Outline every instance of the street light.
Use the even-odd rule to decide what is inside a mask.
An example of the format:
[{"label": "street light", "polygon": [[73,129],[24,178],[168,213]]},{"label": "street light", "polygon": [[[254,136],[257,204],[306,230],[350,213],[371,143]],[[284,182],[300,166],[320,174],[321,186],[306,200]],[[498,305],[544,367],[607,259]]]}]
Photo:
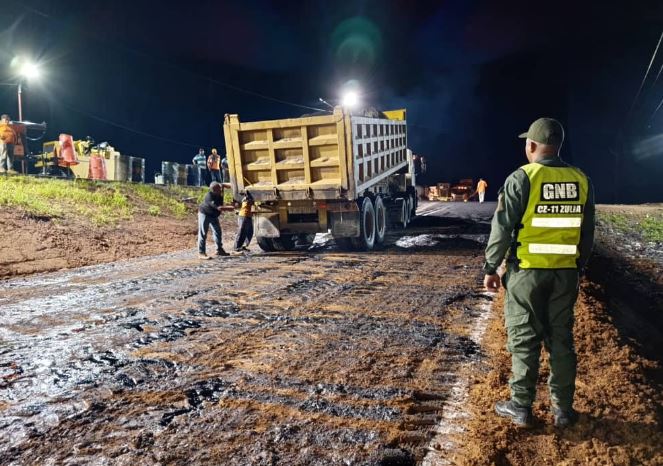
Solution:
[{"label": "street light", "polygon": [[30,62],[24,62],[21,66],[19,73],[20,76],[26,79],[38,79],[40,74],[40,69],[38,65],[34,63]]},{"label": "street light", "polygon": [[34,80],[39,78],[40,74],[40,70],[39,66],[35,63],[28,61],[20,60],[19,66],[18,77],[18,88],[17,92],[18,98],[18,115],[19,121],[23,121],[22,114],[22,86],[24,80]]},{"label": "street light", "polygon": [[346,108],[352,109],[358,106],[360,101],[358,93],[355,91],[349,90],[344,93],[341,99],[341,105]]}]

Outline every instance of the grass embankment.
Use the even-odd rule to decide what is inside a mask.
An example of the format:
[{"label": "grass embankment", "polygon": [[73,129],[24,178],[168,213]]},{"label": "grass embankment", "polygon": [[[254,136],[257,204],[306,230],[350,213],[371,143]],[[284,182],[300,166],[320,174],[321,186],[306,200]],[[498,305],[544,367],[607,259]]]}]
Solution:
[{"label": "grass embankment", "polygon": [[200,203],[206,192],[206,188],[175,186],[158,186],[141,184],[82,180],[69,180],[16,176],[0,178],[0,207],[17,207],[32,215],[54,219],[70,217],[83,217],[96,224],[112,224],[122,220],[131,220],[135,214],[145,214],[153,216],[172,216],[180,218],[192,211],[192,204]]},{"label": "grass embankment", "polygon": [[598,222],[601,222],[615,230],[624,234],[635,235],[641,237],[644,241],[663,242],[663,209],[653,210],[646,213],[639,213],[611,212],[612,211],[605,212],[599,209],[597,216]]}]

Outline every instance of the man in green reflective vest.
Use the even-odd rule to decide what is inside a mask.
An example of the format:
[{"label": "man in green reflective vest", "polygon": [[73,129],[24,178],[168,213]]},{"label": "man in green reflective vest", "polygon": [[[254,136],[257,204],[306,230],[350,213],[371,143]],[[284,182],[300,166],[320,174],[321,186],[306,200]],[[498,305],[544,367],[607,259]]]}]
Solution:
[{"label": "man in green reflective vest", "polygon": [[[486,253],[484,286],[490,291],[497,291],[502,283],[506,289],[505,308],[505,324],[507,331],[507,348],[512,356],[511,399],[496,403],[497,414],[512,419],[517,425],[528,426],[533,422],[531,407],[535,397],[542,342],[549,355],[550,375],[548,382],[555,426],[562,427],[572,425],[579,417],[572,407],[575,388],[576,358],[573,341],[574,306],[577,298],[579,277],[590,256],[594,237],[594,197],[591,182],[582,171],[561,161],[559,152],[564,139],[564,130],[558,120],[542,118],[533,122],[528,131],[518,137],[526,138],[525,151],[529,162],[511,174],[498,194],[498,204],[492,222]],[[506,272],[502,278],[496,272],[506,255]]]}]

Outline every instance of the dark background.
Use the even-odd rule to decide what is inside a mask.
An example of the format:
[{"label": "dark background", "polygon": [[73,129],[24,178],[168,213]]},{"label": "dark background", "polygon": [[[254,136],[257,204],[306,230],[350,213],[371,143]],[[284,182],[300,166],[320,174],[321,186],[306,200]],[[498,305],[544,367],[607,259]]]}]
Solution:
[{"label": "dark background", "polygon": [[[224,113],[238,113],[242,121],[299,116],[321,106],[318,96],[334,102],[347,81],[357,80],[365,102],[381,109],[407,107],[409,147],[429,160],[424,183],[483,177],[489,182],[489,199],[510,172],[525,162],[523,143],[515,137],[541,115],[558,118],[568,130],[562,157],[584,169],[593,178],[600,202],[663,202],[663,109],[651,117],[663,96],[663,77],[655,79],[663,64],[663,44],[631,112],[632,105],[663,28],[663,2],[499,1],[312,1],[302,2],[270,1],[86,1],[6,0],[0,9],[0,50],[2,81],[11,81],[10,59],[19,54],[37,59],[45,73],[41,80],[25,86],[24,119],[49,123],[47,141],[66,131],[78,139],[90,134],[99,142],[107,140],[124,154],[147,157],[147,177],[150,182],[162,159],[189,163],[199,147],[224,149],[221,125]],[[15,88],[0,86],[0,110],[17,118]]]}]

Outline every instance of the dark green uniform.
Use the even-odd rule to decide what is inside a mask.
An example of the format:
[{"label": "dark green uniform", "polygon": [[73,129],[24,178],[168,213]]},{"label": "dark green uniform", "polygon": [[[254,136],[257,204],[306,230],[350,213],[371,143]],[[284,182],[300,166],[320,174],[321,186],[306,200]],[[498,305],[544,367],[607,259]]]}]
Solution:
[{"label": "dark green uniform", "polygon": [[[594,199],[592,186],[588,179],[584,182],[586,189],[581,221],[579,239],[571,262],[566,257],[563,268],[557,268],[557,263],[551,259],[549,267],[541,266],[542,262],[531,261],[538,256],[522,252],[522,259],[517,255],[523,248],[517,237],[524,228],[522,222],[524,217],[532,218],[532,209],[537,209],[541,229],[555,234],[561,229],[555,229],[555,220],[567,226],[574,222],[568,218],[552,220],[555,216],[547,215],[546,206],[534,204],[530,195],[530,179],[525,170],[527,166],[512,173],[499,193],[498,206],[492,221],[491,232],[486,251],[485,273],[493,275],[509,251],[506,273],[502,279],[506,290],[505,313],[505,322],[508,338],[507,347],[512,355],[511,399],[520,406],[530,407],[534,400],[539,367],[541,343],[547,348],[552,373],[548,381],[553,405],[563,410],[571,409],[575,389],[576,359],[572,334],[574,305],[577,299],[579,273],[585,267],[592,249],[594,233]],[[576,245],[542,244],[529,244],[531,252],[543,252],[542,257],[554,257],[546,248],[576,247]],[[545,167],[571,167],[556,156],[537,161]],[[553,225],[551,229],[544,229],[549,224]],[[520,267],[521,262],[528,267]]]}]

